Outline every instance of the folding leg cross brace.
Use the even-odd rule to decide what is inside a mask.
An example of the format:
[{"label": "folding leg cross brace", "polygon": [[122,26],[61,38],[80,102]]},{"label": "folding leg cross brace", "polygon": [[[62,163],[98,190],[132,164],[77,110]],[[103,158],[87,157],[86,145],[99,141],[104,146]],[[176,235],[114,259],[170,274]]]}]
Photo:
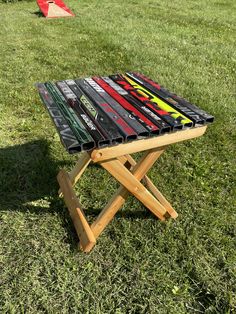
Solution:
[{"label": "folding leg cross brace", "polygon": [[[70,173],[60,170],[57,177],[60,187],[59,194],[63,195],[65,203],[68,208],[75,227],[80,240],[80,246],[83,251],[88,252],[92,249],[95,244],[98,237],[127,199],[129,193],[134,196],[160,220],[164,220],[168,217],[176,218],[178,215],[169,203],[148,177],[146,174],[151,167],[164,151],[168,145],[203,135],[207,126],[203,126],[167,134],[160,136],[118,145],[101,149],[95,149],[91,152],[84,152]],[[89,225],[86,219],[85,215],[73,189],[73,187],[86,169],[90,162],[98,163],[112,175],[121,185],[101,212],[93,223]],[[141,159],[136,163],[130,154],[141,151],[145,151]],[[141,179],[146,186],[141,183]]]}]

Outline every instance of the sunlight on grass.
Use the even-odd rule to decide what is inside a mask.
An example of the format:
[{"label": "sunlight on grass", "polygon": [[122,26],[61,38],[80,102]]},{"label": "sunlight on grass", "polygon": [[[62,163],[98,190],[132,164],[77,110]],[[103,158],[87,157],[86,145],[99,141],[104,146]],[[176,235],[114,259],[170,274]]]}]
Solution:
[{"label": "sunlight on grass", "polygon": [[[234,313],[236,309],[235,205],[236,149],[235,60],[235,0],[206,1],[108,0],[99,1],[71,0],[65,2],[75,14],[76,18],[47,20],[39,15],[36,2],[0,3],[0,167],[0,208],[1,226],[0,258],[1,264],[0,307],[2,313],[211,313]],[[60,143],[59,138],[39,98],[34,83],[39,82],[122,72],[127,70],[140,71],[214,115],[216,120],[203,137],[170,147],[150,172],[150,177],[171,202],[179,214],[178,220],[162,223],[156,219],[131,197],[102,235],[93,251],[88,256],[78,251],[78,240],[65,205],[57,196],[56,174],[61,166],[69,170],[78,156],[68,156]],[[88,209],[87,213],[91,222],[118,186],[101,168],[90,166],[76,188],[81,202]]]}]

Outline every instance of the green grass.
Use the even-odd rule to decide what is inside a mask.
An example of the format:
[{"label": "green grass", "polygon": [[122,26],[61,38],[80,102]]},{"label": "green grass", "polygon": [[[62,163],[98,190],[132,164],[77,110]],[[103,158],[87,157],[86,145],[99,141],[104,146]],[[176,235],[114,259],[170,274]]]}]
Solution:
[{"label": "green grass", "polygon": [[[47,20],[39,16],[36,2],[21,2],[10,4],[0,4],[0,212],[1,251],[0,300],[1,313],[174,313],[236,313],[236,240],[235,197],[236,160],[235,47],[235,0],[186,1],[122,0],[84,1],[71,0],[66,2],[77,18]],[[170,147],[150,172],[150,176],[173,205],[179,214],[178,220],[162,223],[156,219],[131,197],[100,237],[94,250],[88,255],[78,252],[76,235],[65,205],[57,196],[56,174],[61,166],[69,170],[77,158],[65,152],[47,113],[43,107],[34,86],[35,82],[114,73],[126,70],[138,70],[157,80],[163,85],[190,100],[214,115],[216,120],[203,137]],[[78,185],[79,198],[87,210],[89,220],[93,220],[118,185],[101,168],[90,166]]]}]

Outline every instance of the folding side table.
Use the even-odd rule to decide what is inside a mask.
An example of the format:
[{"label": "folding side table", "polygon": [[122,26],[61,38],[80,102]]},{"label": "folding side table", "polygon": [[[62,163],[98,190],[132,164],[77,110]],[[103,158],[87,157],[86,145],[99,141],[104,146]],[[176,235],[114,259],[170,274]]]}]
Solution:
[{"label": "folding side table", "polygon": [[[200,136],[205,133],[207,126],[205,125],[178,131],[151,138],[137,140],[127,143],[125,143],[100,149],[96,148],[89,152],[83,152],[80,158],[72,170],[68,173],[64,170],[60,170],[57,177],[58,182],[60,186],[59,194],[64,198],[65,203],[68,208],[80,241],[80,247],[85,252],[89,252],[95,244],[98,237],[127,199],[129,193],[134,196],[157,217],[162,221],[169,217],[176,218],[178,215],[171,205],[148,177],[146,174],[156,161],[169,145]],[[120,183],[120,187],[112,197],[93,223],[89,225],[80,203],[74,191],[73,187],[91,162],[100,164],[106,170]],[[131,154],[139,152],[144,152],[140,160],[136,163]],[[144,185],[139,181],[143,181]]]}]

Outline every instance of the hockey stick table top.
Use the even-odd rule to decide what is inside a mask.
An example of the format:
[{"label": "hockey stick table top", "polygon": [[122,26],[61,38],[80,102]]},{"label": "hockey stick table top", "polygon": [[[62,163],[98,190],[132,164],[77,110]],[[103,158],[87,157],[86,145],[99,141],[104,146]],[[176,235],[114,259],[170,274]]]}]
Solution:
[{"label": "hockey stick table top", "polygon": [[114,158],[125,155],[143,151],[154,148],[162,147],[179,142],[190,139],[202,136],[205,132],[207,128],[207,125],[201,126],[183,130],[178,131],[146,139],[137,140],[127,143],[120,144],[116,146],[108,147],[101,149],[94,149],[91,153],[91,158],[94,162],[98,162]]}]

